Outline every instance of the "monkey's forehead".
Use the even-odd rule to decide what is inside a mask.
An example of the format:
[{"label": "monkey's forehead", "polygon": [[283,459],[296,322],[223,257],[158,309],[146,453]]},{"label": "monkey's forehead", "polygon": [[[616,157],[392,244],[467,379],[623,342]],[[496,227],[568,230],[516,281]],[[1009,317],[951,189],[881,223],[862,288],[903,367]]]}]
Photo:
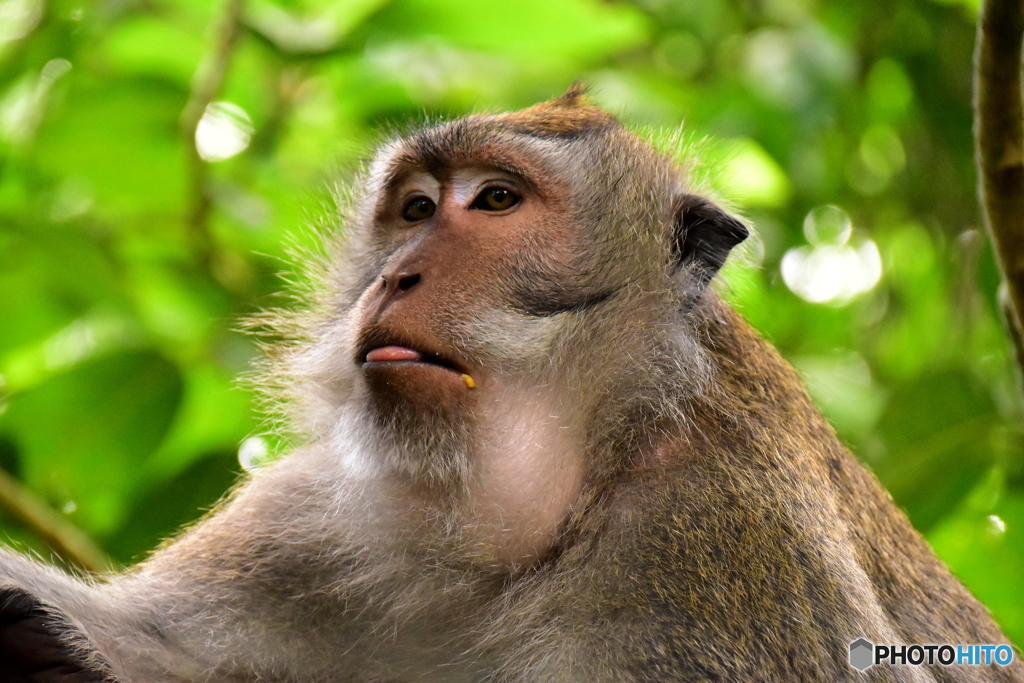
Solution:
[{"label": "monkey's forehead", "polygon": [[371,167],[371,174],[376,182],[377,189],[386,190],[392,187],[411,171],[422,171],[442,181],[458,169],[468,167],[490,167],[521,178],[529,184],[538,185],[557,171],[561,144],[555,140],[528,135],[497,124],[493,117],[472,117],[432,127],[389,143],[380,150]]},{"label": "monkey's forehead", "polygon": [[475,115],[423,129],[405,139],[408,152],[427,158],[434,156],[451,158],[473,154],[489,141],[514,142],[516,138],[548,139],[555,144],[623,129],[617,119],[609,113],[588,103],[581,88],[572,89],[555,100],[540,103],[516,112]]},{"label": "monkey's forehead", "polygon": [[446,177],[455,169],[470,166],[491,167],[522,178],[536,186],[546,186],[553,178],[564,177],[567,170],[573,175],[579,175],[579,165],[601,158],[603,168],[615,156],[650,166],[672,165],[670,161],[624,127],[611,114],[590,105],[562,106],[556,100],[513,113],[471,116],[425,128],[385,144],[378,152],[370,168],[374,189],[386,190],[410,170],[423,171],[439,179]]}]

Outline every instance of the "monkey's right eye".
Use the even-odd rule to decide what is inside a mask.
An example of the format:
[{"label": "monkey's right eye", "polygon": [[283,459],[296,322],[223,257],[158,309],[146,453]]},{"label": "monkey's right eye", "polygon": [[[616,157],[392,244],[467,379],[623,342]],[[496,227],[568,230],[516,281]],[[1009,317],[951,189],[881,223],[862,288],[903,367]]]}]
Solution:
[{"label": "monkey's right eye", "polygon": [[407,203],[402,211],[402,218],[409,222],[414,222],[423,220],[431,217],[434,213],[436,205],[429,197],[419,196],[414,198]]}]

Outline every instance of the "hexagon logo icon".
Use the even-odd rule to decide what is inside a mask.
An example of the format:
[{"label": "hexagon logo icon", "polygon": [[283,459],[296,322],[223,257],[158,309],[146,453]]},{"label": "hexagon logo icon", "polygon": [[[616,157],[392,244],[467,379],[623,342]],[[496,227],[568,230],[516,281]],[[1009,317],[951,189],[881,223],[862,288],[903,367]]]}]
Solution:
[{"label": "hexagon logo icon", "polygon": [[874,647],[872,643],[863,638],[860,638],[850,643],[849,648],[849,664],[854,668],[860,671],[864,671],[873,665],[873,651]]}]

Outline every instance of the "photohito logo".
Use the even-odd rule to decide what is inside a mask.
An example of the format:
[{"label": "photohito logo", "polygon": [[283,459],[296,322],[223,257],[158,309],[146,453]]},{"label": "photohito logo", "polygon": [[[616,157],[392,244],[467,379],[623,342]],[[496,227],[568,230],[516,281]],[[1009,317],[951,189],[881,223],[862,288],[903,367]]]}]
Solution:
[{"label": "photohito logo", "polygon": [[1007,645],[979,644],[971,645],[876,645],[861,637],[849,644],[849,666],[863,672],[875,664],[888,663],[895,665],[904,665],[919,666],[923,664],[949,666],[953,665],[982,666],[993,665],[1006,666],[1012,662],[1014,654],[1012,648]]}]

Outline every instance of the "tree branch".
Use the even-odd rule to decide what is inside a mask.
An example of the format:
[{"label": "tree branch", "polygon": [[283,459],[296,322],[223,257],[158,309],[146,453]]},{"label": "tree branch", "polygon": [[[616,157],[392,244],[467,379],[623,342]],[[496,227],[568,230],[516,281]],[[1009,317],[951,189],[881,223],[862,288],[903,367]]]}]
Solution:
[{"label": "tree branch", "polygon": [[199,155],[195,142],[195,133],[202,116],[221,90],[234,51],[243,8],[243,0],[225,0],[223,12],[213,32],[209,48],[193,77],[190,97],[180,117],[181,134],[188,162],[189,184],[189,205],[187,213],[187,223],[193,250],[204,264],[209,262],[212,250],[212,241],[209,230],[209,217],[212,201],[209,179],[209,168]]},{"label": "tree branch", "polygon": [[116,563],[85,534],[50,507],[36,495],[24,487],[7,472],[0,468],[0,504],[41,539],[63,560],[89,572],[104,572],[115,568]]},{"label": "tree branch", "polygon": [[979,21],[975,57],[975,90],[974,95],[976,160],[979,176],[979,191],[984,217],[1004,280],[1009,305],[1005,307],[1009,336],[1015,345],[1017,360],[1024,359],[1022,324],[1024,320],[1024,114],[1021,96],[1021,61],[1024,36],[1024,2],[1020,0],[984,0]]}]

